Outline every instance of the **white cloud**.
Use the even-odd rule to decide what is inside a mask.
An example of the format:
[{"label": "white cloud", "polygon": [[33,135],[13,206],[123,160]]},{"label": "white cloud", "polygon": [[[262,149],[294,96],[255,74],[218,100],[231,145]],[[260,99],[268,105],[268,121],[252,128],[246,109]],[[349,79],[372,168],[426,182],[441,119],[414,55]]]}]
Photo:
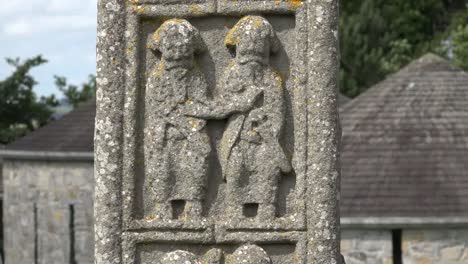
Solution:
[{"label": "white cloud", "polygon": [[95,58],[96,10],[97,0],[0,0],[0,39],[8,41],[0,41],[0,80],[11,72],[12,68],[2,61],[6,57],[19,57],[23,59],[42,54],[49,62],[36,68],[32,72],[39,82],[37,92],[42,95],[58,92],[55,87],[52,76],[56,74],[65,76],[70,80],[75,80],[76,84],[85,81],[87,75],[95,71]]},{"label": "white cloud", "polygon": [[28,34],[31,30],[30,25],[25,21],[19,20],[15,22],[7,24],[3,26],[3,32],[8,35],[21,35]]},{"label": "white cloud", "polygon": [[70,16],[52,15],[50,16],[41,16],[32,18],[28,17],[23,17],[4,24],[2,31],[8,35],[27,35],[41,33],[50,33],[85,30],[96,28],[96,17],[87,15],[76,15]]},{"label": "white cloud", "polygon": [[0,13],[0,32],[6,35],[26,35],[47,32],[53,32],[71,30],[80,30],[89,29],[96,26],[96,0],[84,0],[80,1],[74,0],[0,0],[0,6],[2,6]]},{"label": "white cloud", "polygon": [[50,12],[67,12],[79,10],[83,7],[83,3],[80,1],[75,1],[57,0],[49,0],[48,3],[46,10]]},{"label": "white cloud", "polygon": [[0,0],[0,4],[2,8],[0,8],[0,14],[6,14],[19,10],[21,6],[21,1],[2,0]]}]

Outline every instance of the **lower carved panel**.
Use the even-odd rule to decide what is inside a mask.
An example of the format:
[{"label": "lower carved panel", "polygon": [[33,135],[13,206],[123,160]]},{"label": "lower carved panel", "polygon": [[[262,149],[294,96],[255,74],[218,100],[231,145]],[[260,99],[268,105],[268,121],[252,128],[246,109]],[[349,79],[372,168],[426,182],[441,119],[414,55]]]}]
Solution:
[{"label": "lower carved panel", "polygon": [[274,264],[278,263],[285,264],[301,263],[300,259],[300,255],[295,244],[235,244],[207,245],[203,245],[195,243],[191,244],[155,243],[150,243],[146,244],[137,244],[136,249],[135,264],[206,264],[204,263],[214,264]]}]

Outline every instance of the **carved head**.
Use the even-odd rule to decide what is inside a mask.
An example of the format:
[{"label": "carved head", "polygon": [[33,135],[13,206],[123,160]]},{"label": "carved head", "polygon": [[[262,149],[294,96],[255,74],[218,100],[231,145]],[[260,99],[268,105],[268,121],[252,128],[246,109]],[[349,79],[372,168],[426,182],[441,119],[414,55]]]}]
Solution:
[{"label": "carved head", "polygon": [[164,66],[167,68],[171,68],[180,67],[189,68],[193,66],[193,57],[195,53],[203,52],[204,48],[203,42],[198,30],[186,20],[182,19],[171,19],[164,22],[155,32],[148,43],[148,47],[153,50],[161,52],[162,58],[167,65]]},{"label": "carved head", "polygon": [[271,264],[271,260],[268,255],[266,251],[262,248],[256,245],[252,245],[248,244],[250,245],[244,245],[235,250],[232,256],[232,263],[235,264]]},{"label": "carved head", "polygon": [[197,256],[190,252],[182,250],[178,250],[167,253],[164,256],[160,261],[159,264],[201,264],[197,257]]},{"label": "carved head", "polygon": [[278,51],[279,47],[279,41],[271,24],[264,18],[260,16],[246,16],[241,19],[228,33],[225,40],[225,43],[228,48],[235,49],[237,61],[241,64],[252,62],[256,62],[264,64],[268,64],[270,53],[274,53]]}]

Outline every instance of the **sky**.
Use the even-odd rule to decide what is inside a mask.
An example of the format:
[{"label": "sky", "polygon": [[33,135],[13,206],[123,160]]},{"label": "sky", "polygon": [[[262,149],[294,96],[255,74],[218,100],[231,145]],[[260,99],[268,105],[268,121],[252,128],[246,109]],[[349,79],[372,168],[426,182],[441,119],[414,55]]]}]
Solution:
[{"label": "sky", "polygon": [[5,62],[4,58],[19,58],[24,59],[41,54],[49,62],[35,68],[31,73],[39,83],[35,88],[36,94],[41,95],[56,94],[59,98],[63,97],[54,84],[54,75],[65,76],[70,84],[80,84],[86,81],[88,75],[95,72],[96,16],[96,6],[97,0],[0,0],[0,80],[5,78],[13,69]]}]

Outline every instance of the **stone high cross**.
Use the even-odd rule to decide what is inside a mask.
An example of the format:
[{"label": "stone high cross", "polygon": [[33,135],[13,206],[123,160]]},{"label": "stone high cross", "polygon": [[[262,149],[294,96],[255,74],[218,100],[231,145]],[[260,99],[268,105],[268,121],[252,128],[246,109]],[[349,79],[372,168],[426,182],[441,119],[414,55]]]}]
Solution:
[{"label": "stone high cross", "polygon": [[99,0],[97,55],[97,108],[95,142],[96,187],[95,192],[95,259],[97,264],[128,264],[263,263],[267,264],[320,263],[341,263],[339,251],[339,219],[338,204],[340,171],[338,161],[339,129],[337,111],[337,73],[338,65],[337,0],[175,0]]}]

